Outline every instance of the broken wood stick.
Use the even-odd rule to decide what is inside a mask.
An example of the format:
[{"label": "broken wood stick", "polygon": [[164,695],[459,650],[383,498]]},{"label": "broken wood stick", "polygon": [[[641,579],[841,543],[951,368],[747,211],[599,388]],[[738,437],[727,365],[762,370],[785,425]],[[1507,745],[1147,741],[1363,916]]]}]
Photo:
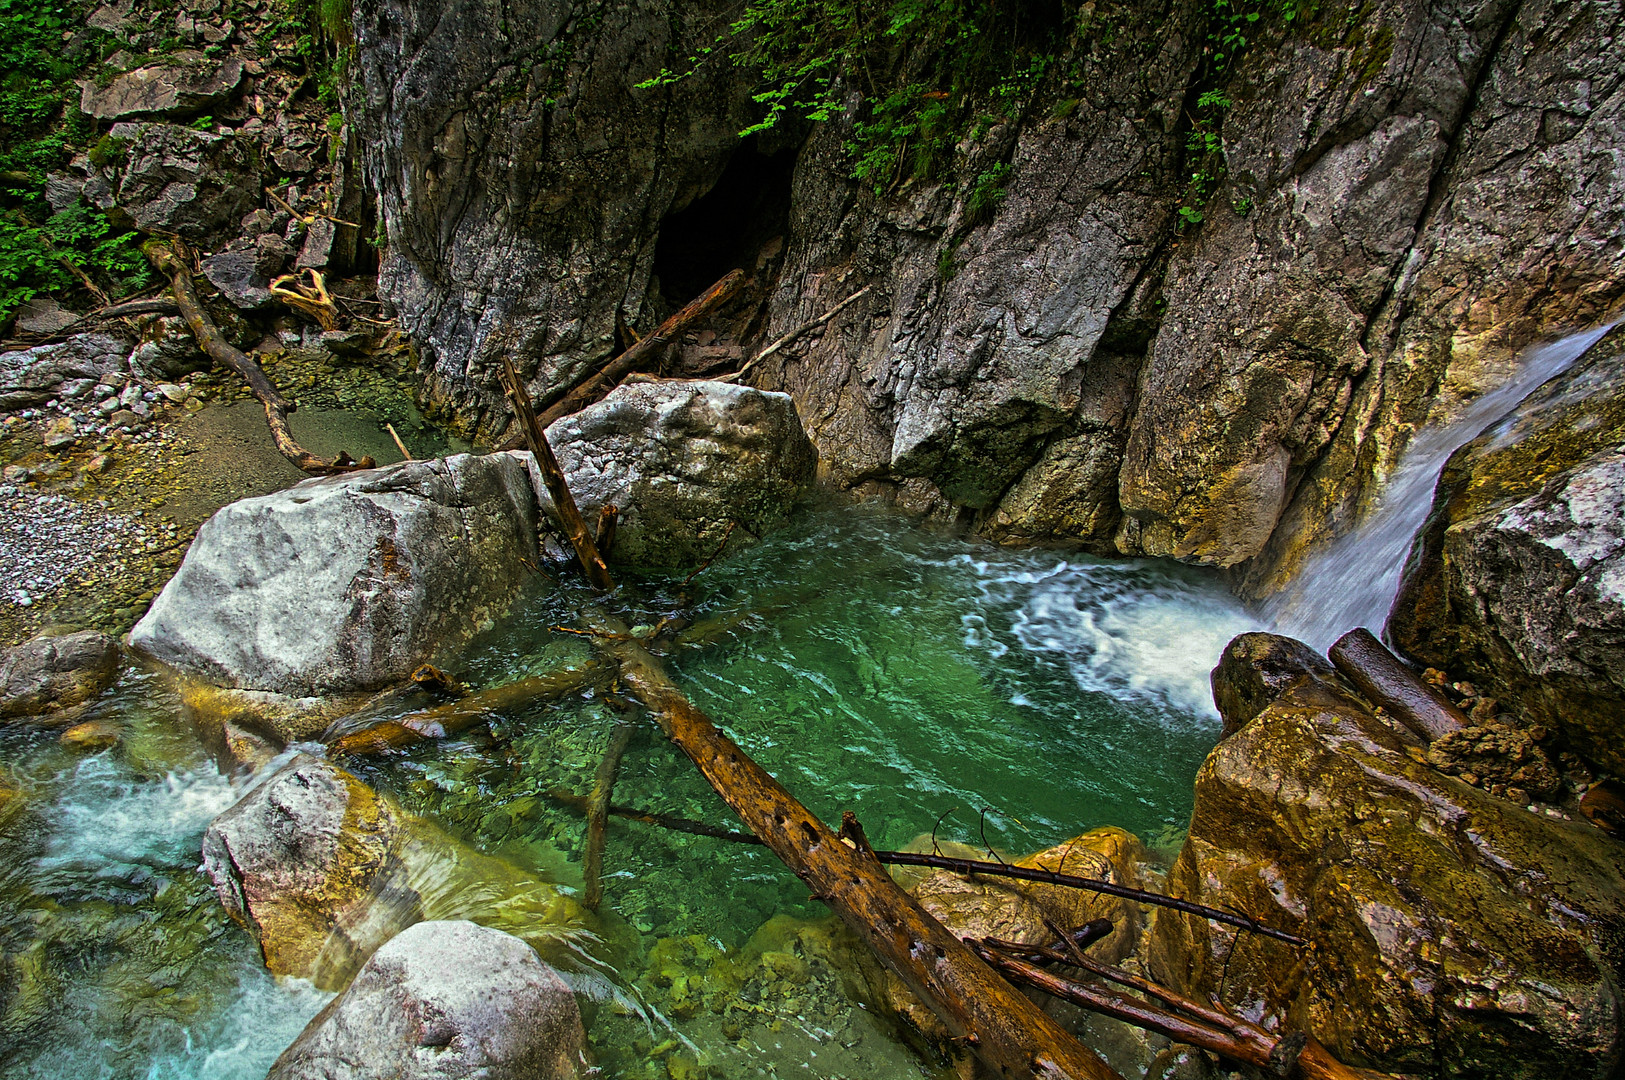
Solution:
[{"label": "broken wood stick", "polygon": [[181,253],[181,241],[175,240],[167,243],[154,239],[143,245],[143,252],[159,271],[170,276],[176,302],[199,346],[211,359],[231,369],[244,379],[254,396],[263,405],[273,440],[279,452],[300,470],[313,475],[329,475],[373,468],[376,464],[371,457],[364,457],[358,463],[342,452],[332,461],[320,458],[301,447],[293,437],[286,417],[295,409],[280,394],[257,362],[227,341],[204,310],[192,285],[189,262]]},{"label": "broken wood stick", "polygon": [[[573,387],[555,402],[545,408],[538,419],[543,431],[559,418],[570,415],[603,398],[628,374],[655,357],[659,350],[692,323],[703,317],[733,297],[743,285],[745,279],[742,271],[736,269],[727,274],[698,297],[662,323],[652,334],[639,340],[600,369]],[[506,441],[498,448],[504,450],[522,449],[526,444],[523,424],[521,432]]]},{"label": "broken wood stick", "polygon": [[543,429],[532,409],[528,393],[509,359],[503,358],[503,376],[508,394],[559,518],[589,580],[595,588],[606,592],[614,590],[614,582],[572,495]]},{"label": "broken wood stick", "polygon": [[324,332],[338,330],[338,312],[331,296],[326,289],[323,277],[316,269],[307,267],[304,272],[309,275],[311,284],[307,286],[300,281],[297,274],[280,275],[270,283],[268,292],[288,306],[313,318]]},{"label": "broken wood stick", "polygon": [[1441,693],[1418,677],[1368,630],[1358,628],[1342,636],[1328,651],[1328,657],[1342,674],[1373,704],[1380,706],[1427,743],[1470,725],[1470,719]]},{"label": "broken wood stick", "polygon": [[794,328],[763,349],[737,371],[728,375],[719,376],[716,381],[735,382],[741,379],[762,361],[792,343],[803,335],[827,323],[847,307],[870,292],[873,285],[868,285],[847,297],[824,314]]},{"label": "broken wood stick", "polygon": [[415,460],[412,455],[397,432],[392,423],[386,422],[385,427],[402,456],[404,460],[409,461]]},{"label": "broken wood stick", "polygon": [[[899,886],[875,857],[847,845],[711,722],[672,682],[661,664],[636,641],[614,641],[599,646],[620,660],[623,681],[653,715],[668,738],[683,751],[756,836],[872,947],[876,955],[999,1077],[1049,1080],[1113,1080],[1117,1075],[1097,1056],[996,973]],[[624,632],[624,626],[606,618],[610,632]]]},{"label": "broken wood stick", "polygon": [[[974,952],[1009,979],[1037,988],[1057,998],[1199,1048],[1270,1071],[1273,1075],[1286,1077],[1296,1068],[1304,1080],[1358,1080],[1360,1075],[1335,1060],[1316,1040],[1303,1034],[1276,1037],[1242,1018],[1204,1010],[1223,1019],[1220,1025],[1188,1017],[1099,985],[1081,984],[1066,979],[985,941],[971,943]],[[1047,958],[1077,966],[1069,952],[1003,942],[1014,950],[1036,951]],[[1156,986],[1153,997],[1173,993]],[[1122,971],[1124,977],[1153,986]]]},{"label": "broken wood stick", "polygon": [[596,772],[593,788],[587,803],[586,847],[583,864],[585,882],[584,903],[589,910],[597,912],[603,895],[602,871],[608,810],[618,765],[630,741],[633,730],[631,724],[617,723],[612,734],[609,744]]}]

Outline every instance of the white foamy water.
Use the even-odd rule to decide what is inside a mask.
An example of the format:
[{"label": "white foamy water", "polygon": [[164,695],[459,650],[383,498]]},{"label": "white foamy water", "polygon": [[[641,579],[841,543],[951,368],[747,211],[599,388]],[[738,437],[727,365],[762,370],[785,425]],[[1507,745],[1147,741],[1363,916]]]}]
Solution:
[{"label": "white foamy water", "polygon": [[1265,602],[1262,613],[1278,632],[1297,638],[1323,651],[1350,630],[1363,626],[1380,636],[1395,598],[1413,540],[1429,513],[1439,475],[1451,455],[1512,409],[1539,386],[1568,367],[1612,328],[1608,325],[1527,350],[1509,381],[1473,402],[1456,422],[1419,431],[1392,474],[1384,481],[1376,508],[1352,531],[1314,554],[1289,586]]},{"label": "white foamy water", "polygon": [[1261,623],[1215,581],[1149,561],[1082,562],[1061,560],[1045,570],[1012,571],[1011,567],[978,563],[981,590],[994,607],[1008,608],[1012,634],[1023,649],[1063,661],[1080,689],[1199,718],[1217,719],[1208,677],[1226,645],[1235,635],[1262,629]]}]

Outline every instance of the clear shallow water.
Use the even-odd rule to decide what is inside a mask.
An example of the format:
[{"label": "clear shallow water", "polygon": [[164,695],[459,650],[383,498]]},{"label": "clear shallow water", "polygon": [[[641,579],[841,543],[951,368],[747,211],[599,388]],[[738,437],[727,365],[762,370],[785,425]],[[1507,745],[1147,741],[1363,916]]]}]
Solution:
[{"label": "clear shallow water", "polygon": [[174,702],[147,675],[129,674],[95,711],[122,724],[125,738],[120,748],[85,757],[62,750],[52,732],[0,731],[0,780],[18,792],[0,810],[0,1064],[0,1077],[260,1080],[275,1057],[328,998],[301,983],[274,981],[263,969],[256,945],[224,913],[198,870],[200,836],[211,819],[235,800],[231,786],[202,752]]},{"label": "clear shallow water", "polygon": [[[683,607],[698,623],[719,617],[733,626],[719,641],[669,658],[690,696],[820,816],[856,810],[876,844],[903,847],[943,819],[938,836],[1025,854],[1099,825],[1122,825],[1165,850],[1177,846],[1189,814],[1192,777],[1218,733],[1206,679],[1225,642],[1256,625],[1210,578],[1176,567],[1047,551],[1011,551],[928,533],[887,514],[851,509],[815,515],[702,573]],[[0,1077],[259,1077],[325,999],[305,985],[269,979],[247,934],[228,922],[196,870],[200,834],[234,793],[199,751],[174,702],[148,678],[133,675],[102,707],[128,727],[122,746],[86,760],[69,757],[50,734],[5,733],[0,748],[28,797],[6,827],[1,928],[8,1007]],[[619,823],[610,827],[602,947],[568,975],[585,1000],[590,1035],[609,1077],[666,1078],[706,1063],[723,1076],[916,1077],[924,1068],[859,1002],[833,961],[842,946],[803,887],[766,851]],[[462,841],[566,886],[579,885],[582,820],[547,796],[555,786],[585,792],[614,722],[638,725],[616,788],[616,801],[732,826],[721,800],[637,711],[611,695],[588,695],[512,713],[458,739],[350,767]],[[571,624],[585,595],[554,589],[534,598],[476,645],[453,673],[478,687],[549,669],[586,651],[581,639],[550,629]],[[648,579],[639,588],[652,602],[629,620],[651,622],[677,609],[678,583]],[[42,973],[35,1020],[16,1008],[13,975],[32,962]]]}]

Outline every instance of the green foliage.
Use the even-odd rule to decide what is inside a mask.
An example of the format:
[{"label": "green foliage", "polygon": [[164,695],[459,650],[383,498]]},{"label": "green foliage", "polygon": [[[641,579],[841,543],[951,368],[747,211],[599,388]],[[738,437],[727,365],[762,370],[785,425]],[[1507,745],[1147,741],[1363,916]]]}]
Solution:
[{"label": "green foliage", "polygon": [[1005,187],[1013,168],[1007,163],[1001,162],[977,175],[965,199],[965,214],[967,219],[974,223],[990,220],[1007,195]]},{"label": "green foliage", "polygon": [[[977,0],[748,0],[741,15],[714,44],[691,56],[686,72],[665,71],[638,86],[648,88],[675,82],[720,58],[757,74],[762,118],[741,134],[764,132],[793,119],[825,121],[852,109],[852,135],[845,148],[852,162],[852,175],[881,195],[908,178],[932,179],[946,174],[962,140],[980,138],[996,123],[1022,113],[1053,64],[1071,26],[1059,9],[1027,0],[994,5]],[[990,214],[1002,196],[1003,174],[993,183],[977,182],[977,214]]]},{"label": "green foliage", "polygon": [[[111,286],[111,292],[120,295],[146,286],[152,275],[139,249],[139,238],[134,232],[116,233],[104,213],[80,206],[60,212],[39,224],[17,210],[0,217],[0,322],[7,321],[19,306],[36,296],[72,287],[78,282],[69,265]],[[6,193],[14,197],[23,193],[14,190]]]}]

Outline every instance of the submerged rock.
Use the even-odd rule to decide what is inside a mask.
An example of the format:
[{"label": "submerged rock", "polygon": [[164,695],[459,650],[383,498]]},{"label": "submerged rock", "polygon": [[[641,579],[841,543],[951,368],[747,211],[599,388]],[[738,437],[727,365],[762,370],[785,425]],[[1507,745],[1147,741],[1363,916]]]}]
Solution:
[{"label": "submerged rock", "polygon": [[[613,505],[621,512],[610,561],[655,568],[698,565],[717,548],[731,522],[757,536],[782,524],[812,478],[816,458],[789,396],[711,380],[624,384],[600,402],[552,424],[548,433],[581,511],[591,523],[603,506]],[[538,496],[548,499],[538,481]]]},{"label": "submerged rock", "polygon": [[1554,820],[1473,788],[1416,760],[1401,739],[1355,698],[1324,682],[1297,682],[1245,726],[1217,745],[1198,774],[1190,835],[1168,880],[1169,893],[1241,913],[1310,939],[1313,949],[1304,950],[1170,911],[1158,912],[1152,938],[1151,967],[1157,978],[1200,999],[1212,993],[1243,1015],[1314,1034],[1344,1062],[1421,1076],[1569,1077],[1602,1079],[1613,1075],[1622,1051],[1620,970],[1625,951],[1618,929],[1625,924],[1625,849],[1587,825]]},{"label": "submerged rock", "polygon": [[403,680],[415,667],[471,636],[506,609],[528,573],[521,559],[535,557],[537,512],[524,455],[498,454],[406,462],[377,470],[307,481],[271,495],[239,501],[220,510],[200,529],[180,569],[131,633],[132,648],[219,685],[302,696],[363,689]]},{"label": "submerged rock", "polygon": [[555,886],[472,849],[428,823],[405,812],[350,773],[325,760],[296,753],[211,823],[203,838],[203,867],[228,913],[255,936],[270,972],[310,978],[323,988],[339,989],[378,947],[414,923],[427,919],[469,918],[516,933],[536,947],[549,947],[575,933],[585,919],[583,909]]},{"label": "submerged rock", "polygon": [[370,958],[349,987],[318,1014],[271,1068],[267,1080],[561,1080],[585,1073],[584,1032],[573,992],[528,944],[510,935],[466,921],[419,922],[393,938]]},{"label": "submerged rock", "polygon": [[1455,453],[1441,475],[1430,517],[1419,536],[1388,626],[1395,643],[1419,661],[1465,676],[1495,697],[1518,702],[1525,721],[1549,726],[1581,752],[1611,770],[1625,771],[1625,449],[1625,329],[1616,329],[1572,366],[1533,394],[1507,419]]},{"label": "submerged rock", "polygon": [[78,705],[99,693],[111,683],[118,668],[119,650],[116,640],[98,631],[83,631],[59,636],[41,635],[22,643],[0,657],[0,718],[38,715]]},{"label": "submerged rock", "polygon": [[331,936],[341,939],[333,945],[356,946],[356,928],[365,926],[378,878],[403,827],[399,814],[356,777],[321,759],[300,753],[258,784],[211,823],[203,839],[203,868],[229,915],[249,929],[261,946],[267,968],[275,974],[308,976],[314,973]]}]

